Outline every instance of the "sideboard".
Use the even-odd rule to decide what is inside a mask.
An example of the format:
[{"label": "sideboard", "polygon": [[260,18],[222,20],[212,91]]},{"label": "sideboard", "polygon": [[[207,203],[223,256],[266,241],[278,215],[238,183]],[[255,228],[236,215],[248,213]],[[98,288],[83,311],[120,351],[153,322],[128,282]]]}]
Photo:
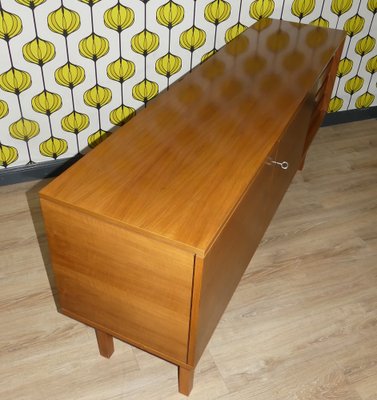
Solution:
[{"label": "sideboard", "polygon": [[344,32],[302,24],[266,19],[258,22],[149,103],[138,115],[39,192],[59,300],[59,311],[95,329],[100,355],[111,357],[114,337],[178,365],[179,392],[188,395],[192,387],[195,367],[294,175],[303,165],[306,153],[327,109],[345,36]]}]

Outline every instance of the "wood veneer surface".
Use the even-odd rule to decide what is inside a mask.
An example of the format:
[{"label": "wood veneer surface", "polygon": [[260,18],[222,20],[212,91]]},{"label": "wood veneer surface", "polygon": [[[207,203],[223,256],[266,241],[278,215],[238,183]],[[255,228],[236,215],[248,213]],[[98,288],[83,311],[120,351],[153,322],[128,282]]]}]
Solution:
[{"label": "wood veneer surface", "polygon": [[201,278],[199,287],[197,287],[198,280],[195,275],[193,296],[194,308],[192,315],[198,319],[192,323],[197,329],[191,329],[195,338],[190,338],[189,361],[195,365],[198,361],[206,346],[237,286],[249,262],[253,255],[294,176],[301,159],[310,114],[312,110],[312,102],[307,99],[279,142],[276,158],[288,161],[289,165],[287,170],[274,167],[270,160],[275,158],[275,152],[270,154],[255,180],[254,180],[214,244],[204,259],[196,256],[195,274],[200,274]]},{"label": "wood veneer surface", "polygon": [[187,358],[187,347],[191,301],[193,266],[193,255],[187,252],[103,221],[99,224],[97,219],[43,199],[41,203],[58,292],[61,311],[72,317],[165,358],[176,363],[185,363]]},{"label": "wood veneer surface", "polygon": [[344,36],[343,32],[275,20],[264,20],[255,25],[216,54],[203,65],[172,86],[169,91],[161,94],[133,119],[42,191],[41,195],[142,232],[176,244],[203,256],[207,252],[265,159],[286,127],[291,117],[328,63]]},{"label": "wood veneer surface", "polygon": [[[377,276],[376,269],[377,247],[377,173],[377,120],[359,122],[321,128],[310,149],[303,172],[296,175],[273,220],[254,256],[196,369],[195,384],[189,400],[375,400],[377,396]],[[37,191],[48,182],[40,181],[0,187],[0,380],[0,400],[181,400],[185,397],[177,392],[177,366],[115,339],[115,352],[110,360],[99,357],[94,330],[57,312],[46,270],[51,272]]]}]

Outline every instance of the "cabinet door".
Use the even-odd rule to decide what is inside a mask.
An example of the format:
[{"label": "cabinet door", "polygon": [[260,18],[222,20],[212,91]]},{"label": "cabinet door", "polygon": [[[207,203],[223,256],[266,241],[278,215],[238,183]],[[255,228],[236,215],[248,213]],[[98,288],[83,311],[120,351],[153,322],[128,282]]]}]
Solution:
[{"label": "cabinet door", "polygon": [[313,100],[308,96],[292,120],[279,142],[275,160],[271,160],[271,164],[274,165],[273,182],[270,192],[270,207],[275,211],[289,186],[301,162],[302,156],[310,119],[313,108]]},{"label": "cabinet door", "polygon": [[[230,300],[264,233],[268,226],[273,214],[267,200],[272,181],[274,169],[267,159],[255,178],[203,260],[198,255],[195,262],[193,304],[190,334],[189,355],[189,364],[196,365],[227,305]],[[274,158],[275,151],[274,149],[269,157]]]},{"label": "cabinet door", "polygon": [[[235,290],[245,270],[273,216],[300,163],[311,111],[310,100],[307,100],[293,118],[287,129],[258,173],[220,234],[204,259],[196,256],[194,276],[193,309],[191,315],[191,322],[189,352],[189,364],[196,365],[216,326]],[[283,169],[273,161],[280,161],[288,162],[288,169]]]}]

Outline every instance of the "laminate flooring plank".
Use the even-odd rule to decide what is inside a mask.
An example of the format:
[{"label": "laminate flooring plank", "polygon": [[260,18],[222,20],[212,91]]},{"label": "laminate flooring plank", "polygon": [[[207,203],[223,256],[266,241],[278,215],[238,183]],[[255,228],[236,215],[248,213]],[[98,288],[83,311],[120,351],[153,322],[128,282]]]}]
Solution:
[{"label": "laminate flooring plank", "polygon": [[[322,128],[311,146],[304,170],[298,173],[276,214],[197,367],[194,387],[189,398],[196,400],[337,400],[377,400],[377,120],[369,120]],[[175,366],[117,340],[113,356],[109,360],[99,357],[94,330],[57,313],[54,298],[55,290],[39,206],[37,192],[48,181],[39,181],[0,187],[0,382],[0,399],[5,400],[160,400],[178,400],[186,398],[177,392],[177,370]]]}]

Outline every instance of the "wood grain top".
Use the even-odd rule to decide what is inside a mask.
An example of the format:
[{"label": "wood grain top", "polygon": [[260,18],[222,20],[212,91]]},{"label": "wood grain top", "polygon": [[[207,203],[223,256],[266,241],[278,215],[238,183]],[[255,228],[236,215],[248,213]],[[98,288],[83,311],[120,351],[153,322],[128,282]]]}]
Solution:
[{"label": "wood grain top", "polygon": [[175,244],[202,255],[206,253],[290,120],[344,38],[344,32],[276,20],[262,20],[224,47],[202,65],[162,93],[134,118],[42,190],[41,196],[104,218],[113,222]]}]

